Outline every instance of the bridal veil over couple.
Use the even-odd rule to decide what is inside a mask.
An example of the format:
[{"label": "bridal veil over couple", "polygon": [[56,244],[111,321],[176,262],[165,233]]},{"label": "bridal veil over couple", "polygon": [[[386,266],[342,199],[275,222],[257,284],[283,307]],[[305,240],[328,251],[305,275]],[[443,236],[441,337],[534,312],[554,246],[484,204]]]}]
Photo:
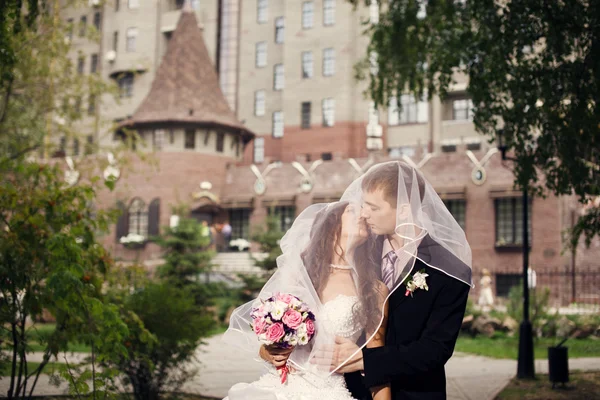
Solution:
[{"label": "bridal veil over couple", "polygon": [[[419,171],[402,162],[394,161],[375,165],[348,187],[339,202],[312,205],[302,212],[280,242],[283,254],[278,258],[278,269],[262,289],[258,299],[236,309],[231,317],[230,326],[224,337],[227,346],[236,346],[249,356],[266,362],[266,372],[256,382],[235,384],[229,391],[228,400],[352,400],[446,399],[445,364],[452,355],[461,324],[471,286],[471,252],[464,233],[435,191]],[[260,344],[250,326],[252,306],[277,292],[293,294],[309,305],[315,316],[316,333],[309,344],[286,350]],[[287,364],[292,371],[283,384],[276,368]]]}]

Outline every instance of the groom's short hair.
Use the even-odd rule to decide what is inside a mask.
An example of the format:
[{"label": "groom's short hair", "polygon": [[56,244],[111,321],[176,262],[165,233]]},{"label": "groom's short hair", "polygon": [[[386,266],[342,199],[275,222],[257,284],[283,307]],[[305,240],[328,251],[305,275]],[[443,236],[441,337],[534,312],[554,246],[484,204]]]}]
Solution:
[{"label": "groom's short hair", "polygon": [[[361,187],[364,192],[373,192],[378,190],[382,191],[385,200],[389,203],[392,208],[396,208],[397,204],[399,175],[399,171],[402,170],[403,180],[410,199],[413,180],[413,168],[402,162],[388,162],[374,167],[367,172],[362,180]],[[420,197],[423,201],[425,190],[425,182],[422,176],[417,172],[416,174]]]}]

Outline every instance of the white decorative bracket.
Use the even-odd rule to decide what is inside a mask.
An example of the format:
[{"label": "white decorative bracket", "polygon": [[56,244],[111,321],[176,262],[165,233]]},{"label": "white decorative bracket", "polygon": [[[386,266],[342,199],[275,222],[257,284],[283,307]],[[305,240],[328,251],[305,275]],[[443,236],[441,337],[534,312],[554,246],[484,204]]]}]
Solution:
[{"label": "white decorative bracket", "polygon": [[308,172],[301,163],[297,162],[296,161],[292,162],[292,166],[297,170],[298,170],[303,177],[301,181],[299,191],[305,193],[309,193],[313,189],[314,185],[314,177],[313,173],[317,167],[323,163],[323,160],[319,159],[314,161],[311,165]]},{"label": "white decorative bracket", "polygon": [[80,174],[75,168],[74,162],[73,161],[71,157],[67,156],[65,160],[69,169],[65,171],[65,182],[67,183],[68,187],[72,187],[73,186],[78,182],[80,175]]},{"label": "white decorative bracket", "polygon": [[280,164],[276,163],[270,163],[265,169],[262,173],[255,164],[251,164],[250,168],[257,178],[254,185],[254,190],[257,195],[263,195],[266,191],[267,187],[265,179],[270,172],[274,169],[280,167]]},{"label": "white decorative bracket", "polygon": [[474,167],[471,174],[471,178],[474,184],[478,185],[482,185],[486,181],[487,175],[486,171],[484,167],[494,154],[498,152],[498,148],[491,148],[484,156],[480,161],[477,158],[471,150],[467,150],[466,153],[469,158],[474,165]]},{"label": "white decorative bracket", "polygon": [[374,162],[372,158],[369,158],[366,163],[362,166],[359,165],[357,161],[353,158],[349,158],[348,160],[349,164],[353,167],[358,174],[359,175],[363,175],[369,168]]},{"label": "white decorative bracket", "polygon": [[434,157],[434,153],[428,153],[418,162],[420,163],[416,163],[407,155],[402,155],[402,159],[408,164],[412,167],[418,170],[422,168],[430,159]]}]

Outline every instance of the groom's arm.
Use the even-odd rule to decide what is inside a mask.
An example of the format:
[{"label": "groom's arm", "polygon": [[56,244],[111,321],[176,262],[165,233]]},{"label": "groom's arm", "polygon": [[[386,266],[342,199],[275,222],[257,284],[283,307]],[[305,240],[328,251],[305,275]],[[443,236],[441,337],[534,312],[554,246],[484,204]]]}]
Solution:
[{"label": "groom's arm", "polygon": [[[388,345],[376,348],[363,348],[364,382],[367,387],[379,386],[390,382],[401,376],[408,376],[427,372],[442,367],[452,355],[465,312],[469,290],[469,286],[456,280],[451,278],[438,295],[426,324],[425,330],[418,340],[407,345]],[[406,320],[405,324],[411,324],[410,320]]]}]

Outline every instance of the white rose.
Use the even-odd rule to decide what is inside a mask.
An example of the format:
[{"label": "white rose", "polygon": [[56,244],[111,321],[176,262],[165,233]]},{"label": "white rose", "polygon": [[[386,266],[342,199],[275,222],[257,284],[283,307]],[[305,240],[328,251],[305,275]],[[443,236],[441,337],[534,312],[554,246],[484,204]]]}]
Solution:
[{"label": "white rose", "polygon": [[288,307],[286,303],[279,301],[277,301],[273,303],[271,311],[271,315],[274,320],[279,321],[283,316]]},{"label": "white rose", "polygon": [[264,344],[266,345],[270,345],[274,343],[273,342],[267,339],[266,333],[263,333],[258,336],[259,341]]},{"label": "white rose", "polygon": [[427,287],[426,279],[429,275],[424,273],[418,272],[414,274],[413,279],[413,280],[415,287],[420,288],[424,288],[422,289],[428,290],[428,285]]}]

